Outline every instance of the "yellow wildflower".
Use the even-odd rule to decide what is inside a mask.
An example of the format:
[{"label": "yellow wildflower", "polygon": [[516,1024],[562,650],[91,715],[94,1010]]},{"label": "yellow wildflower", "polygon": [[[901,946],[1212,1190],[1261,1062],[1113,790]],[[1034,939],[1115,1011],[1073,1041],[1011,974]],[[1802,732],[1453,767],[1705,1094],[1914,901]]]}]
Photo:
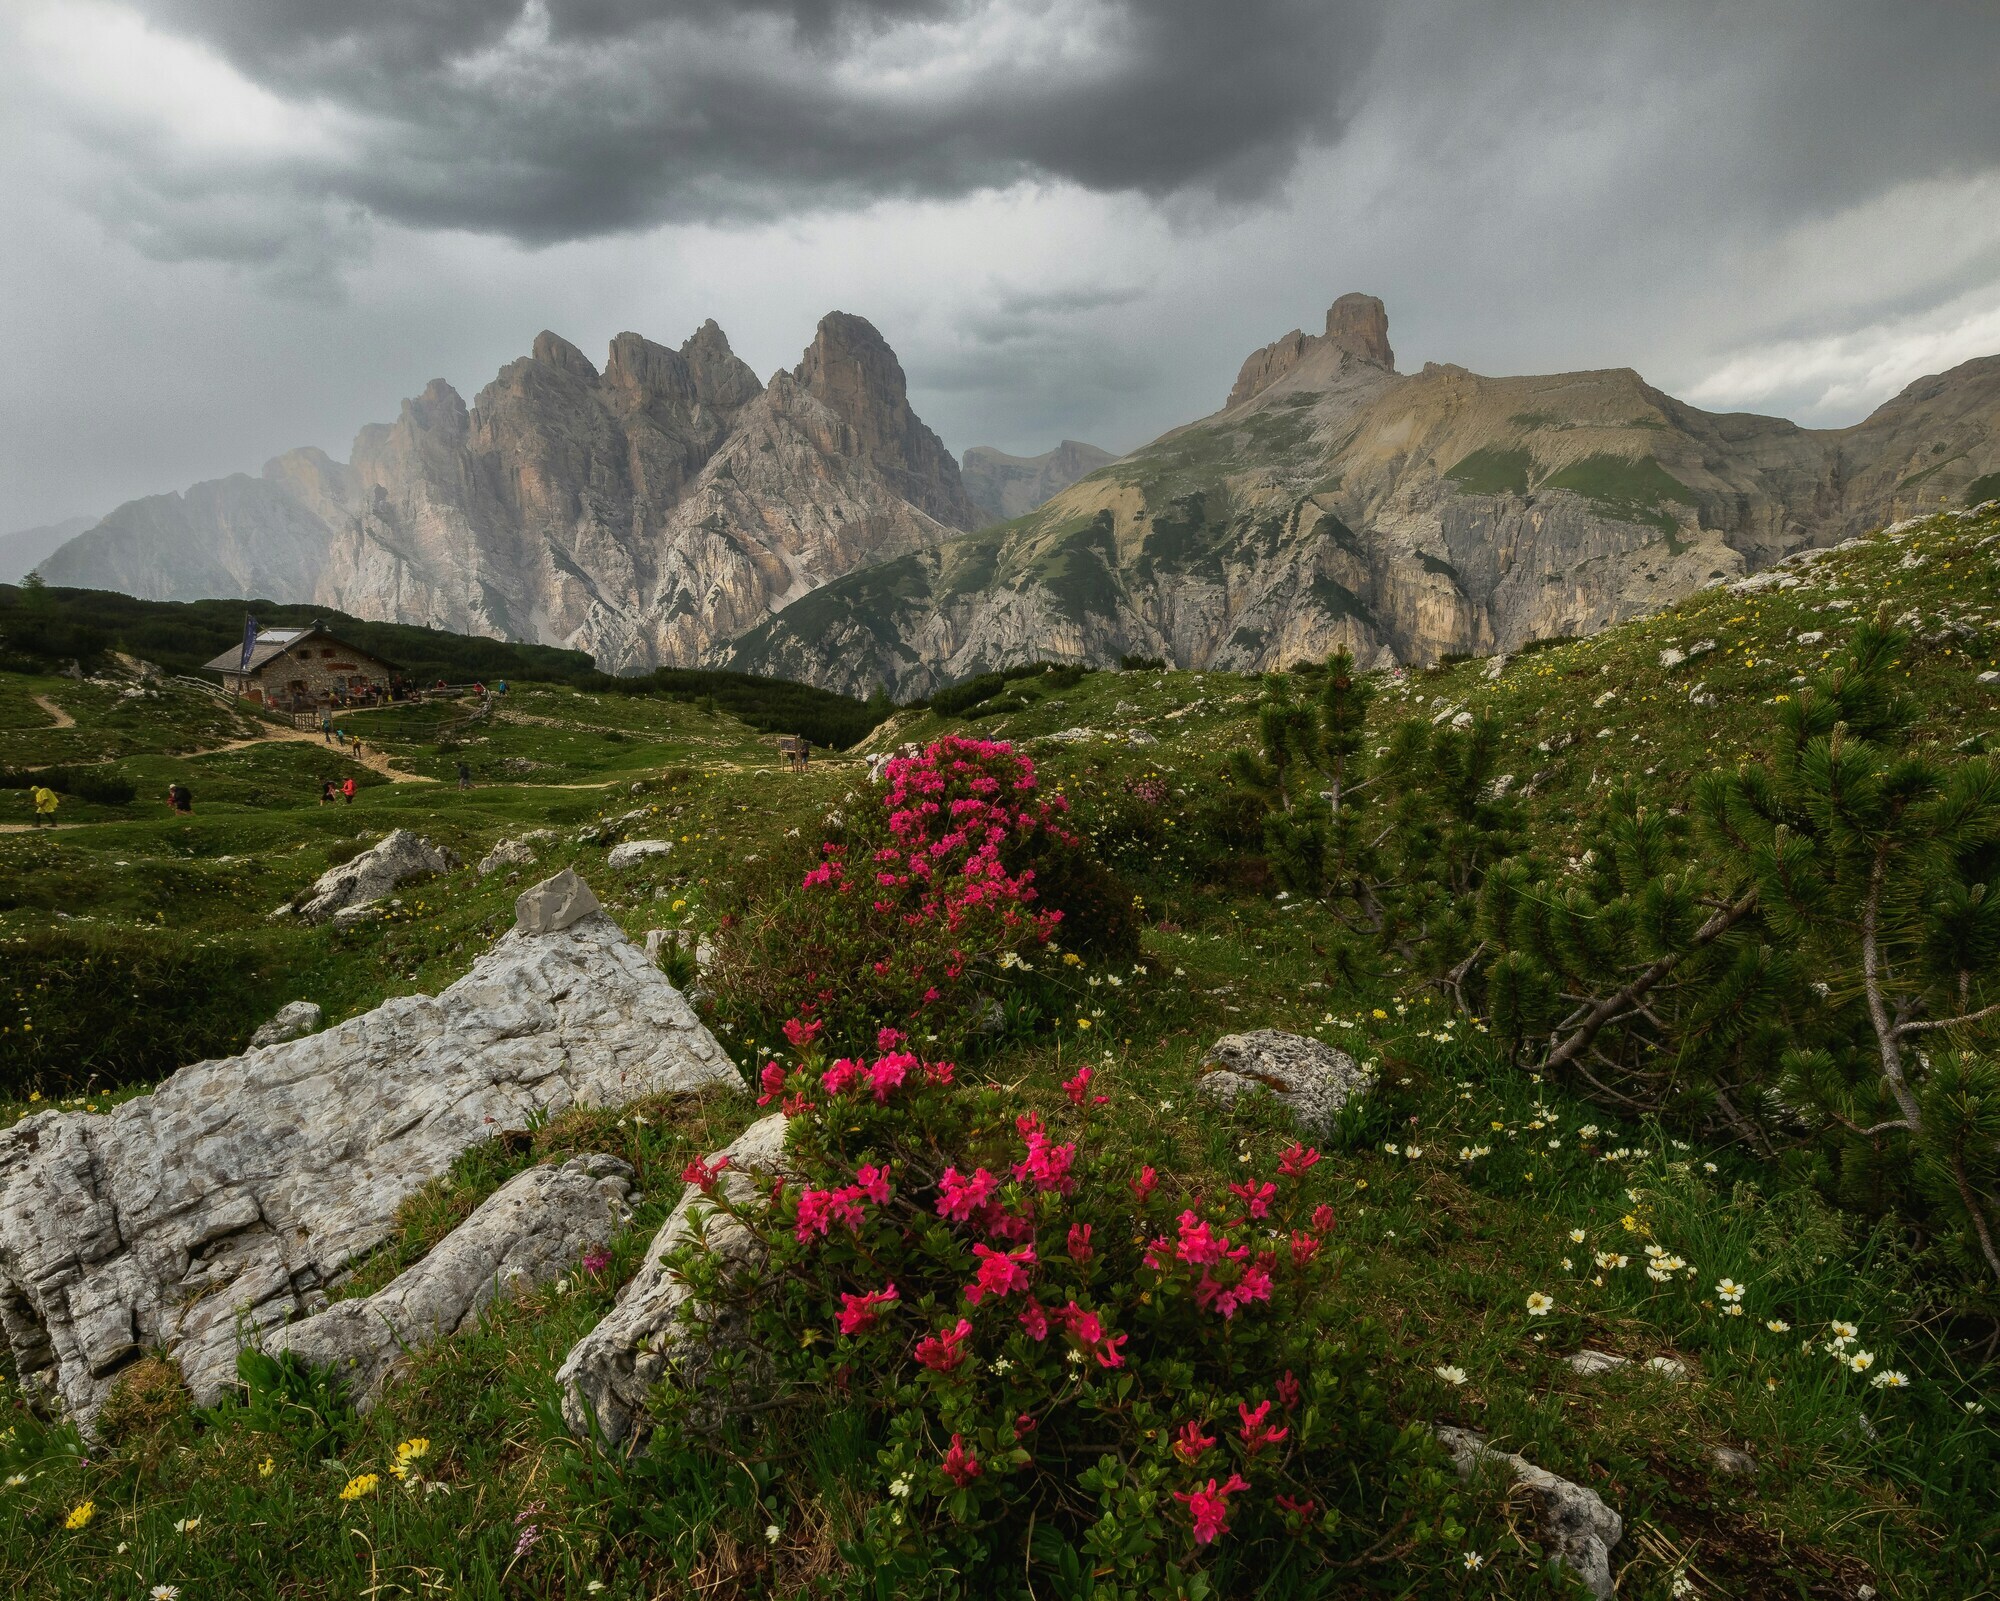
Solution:
[{"label": "yellow wildflower", "polygon": [[93,1501],[85,1500],[72,1509],[65,1521],[65,1529],[70,1530],[78,1530],[86,1526],[93,1518],[95,1510]]},{"label": "yellow wildflower", "polygon": [[275,1471],[275,1463],[273,1457],[267,1456],[258,1466],[257,1471],[260,1478],[271,1478]]},{"label": "yellow wildflower", "polygon": [[374,1473],[364,1473],[351,1478],[340,1492],[339,1498],[344,1501],[354,1501],[373,1494],[379,1485],[379,1475]]}]

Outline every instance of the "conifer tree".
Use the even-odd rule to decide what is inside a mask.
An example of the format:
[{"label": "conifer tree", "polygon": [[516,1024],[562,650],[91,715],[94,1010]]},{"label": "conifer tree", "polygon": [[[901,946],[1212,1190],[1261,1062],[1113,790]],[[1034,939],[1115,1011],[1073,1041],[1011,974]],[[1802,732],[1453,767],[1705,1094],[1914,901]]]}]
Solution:
[{"label": "conifer tree", "polygon": [[1700,1095],[1741,1135],[1770,1147],[1774,1131],[1802,1119],[1816,1127],[1843,1197],[1878,1210],[1894,1209],[1948,1238],[1973,1268],[2000,1284],[1995,1193],[2000,1170],[2000,1072],[1984,1049],[2000,1024],[2000,773],[1983,757],[1948,762],[1914,748],[1915,713],[1893,683],[1907,640],[1881,616],[1858,627],[1845,661],[1816,685],[1779,704],[1770,758],[1706,778],[1697,788],[1693,837],[1620,788],[1599,820],[1597,844],[1567,877],[1523,858],[1491,873],[1481,898],[1480,931],[1500,951],[1486,971],[1488,1007],[1502,1036],[1521,1043],[1546,1030],[1538,1060],[1546,1070],[1573,1072],[1613,1100],[1650,1109]]},{"label": "conifer tree", "polygon": [[1266,696],[1259,708],[1260,750],[1237,749],[1228,756],[1229,775],[1266,805],[1265,846],[1281,884],[1294,893],[1350,899],[1372,914],[1371,852],[1362,835],[1364,801],[1360,796],[1372,781],[1361,772],[1365,724],[1374,689],[1357,671],[1351,654],[1343,649],[1330,655],[1316,696],[1297,697],[1287,674],[1266,675]]}]

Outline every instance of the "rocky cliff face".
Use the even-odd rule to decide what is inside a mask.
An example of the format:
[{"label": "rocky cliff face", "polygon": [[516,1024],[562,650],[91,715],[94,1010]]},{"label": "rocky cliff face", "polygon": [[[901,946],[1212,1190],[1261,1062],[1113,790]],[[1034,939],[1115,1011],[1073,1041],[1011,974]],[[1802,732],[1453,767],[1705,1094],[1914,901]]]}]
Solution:
[{"label": "rocky cliff face", "polygon": [[1292,332],[1248,358],[1224,409],[1087,476],[1024,519],[856,573],[805,598],[717,655],[722,662],[866,694],[878,681],[907,696],[991,668],[1042,659],[1104,664],[1127,652],[1162,656],[1182,667],[1256,669],[1286,665],[1345,645],[1365,661],[1430,661],[1445,653],[1508,651],[1533,638],[1588,633],[1779,558],[1947,502],[2000,492],[2000,356],[1919,381],[1855,428],[1811,431],[1777,418],[1704,413],[1657,391],[1629,370],[1493,379],[1448,365],[1397,375],[1381,302],[1353,294],[1335,303],[1321,336]]},{"label": "rocky cliff face", "polygon": [[546,331],[467,406],[448,384],[436,380],[391,423],[362,429],[347,466],[309,449],[274,459],[258,479],[241,476],[126,505],[47,560],[49,581],[172,599],[235,595],[314,601],[358,615],[587,649],[612,671],[691,662],[814,587],[857,568],[926,547],[985,520],[966,494],[955,460],[910,408],[904,374],[888,345],[865,319],[836,311],[823,320],[799,367],[762,385],[711,320],[676,350],[626,332],[614,340],[601,373],[576,346]]},{"label": "rocky cliff face", "polygon": [[987,446],[970,447],[961,458],[961,471],[967,492],[987,523],[1025,516],[1081,478],[1116,459],[1111,453],[1084,442],[1065,440],[1054,449],[1034,457],[1016,457]]}]

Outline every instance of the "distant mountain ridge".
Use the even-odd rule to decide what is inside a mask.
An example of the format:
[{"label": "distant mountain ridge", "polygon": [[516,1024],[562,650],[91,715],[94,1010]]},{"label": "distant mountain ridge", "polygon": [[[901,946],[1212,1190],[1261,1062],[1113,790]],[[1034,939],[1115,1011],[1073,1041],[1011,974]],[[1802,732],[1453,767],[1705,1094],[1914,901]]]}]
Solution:
[{"label": "distant mountain ridge", "polygon": [[1117,459],[1113,454],[1091,444],[1065,439],[1055,448],[1036,457],[1016,457],[987,446],[971,446],[961,457],[961,473],[969,496],[990,521],[1004,521],[1027,514],[1089,473]]},{"label": "distant mountain ridge", "polygon": [[96,517],[75,517],[55,523],[18,530],[0,536],[0,582],[10,583],[17,582],[70,539],[96,524]]},{"label": "distant mountain ridge", "polygon": [[42,563],[48,582],[170,600],[255,595],[317,603],[362,616],[583,649],[614,672],[694,662],[786,603],[846,571],[932,546],[986,520],[965,492],[957,462],[909,406],[905,376],[892,350],[866,319],[836,311],[822,320],[798,367],[762,385],[709,320],[676,351],[629,332],[614,338],[602,372],[576,346],[548,331],[480,393],[471,409],[442,379],[405,404],[396,423],[363,427],[345,465],[312,448],[275,458],[258,478],[240,475],[125,504]]},{"label": "distant mountain ridge", "polygon": [[1345,645],[1366,662],[1429,662],[1451,652],[1507,652],[1534,638],[1589,633],[1811,546],[1966,497],[2000,495],[2000,357],[1982,358],[1916,382],[1853,428],[1814,431],[1775,417],[1701,412],[1654,388],[1629,369],[1499,379],[1436,363],[1411,376],[1397,373],[1381,301],[1347,294],[1331,307],[1323,335],[1293,331],[1248,357],[1223,408],[1091,473],[1026,516],[855,572],[797,601],[717,654],[726,664],[863,693],[878,682],[907,697],[982,671],[1040,658],[1103,665],[1127,653],[1160,656],[1181,667],[1249,670],[1287,665]]}]

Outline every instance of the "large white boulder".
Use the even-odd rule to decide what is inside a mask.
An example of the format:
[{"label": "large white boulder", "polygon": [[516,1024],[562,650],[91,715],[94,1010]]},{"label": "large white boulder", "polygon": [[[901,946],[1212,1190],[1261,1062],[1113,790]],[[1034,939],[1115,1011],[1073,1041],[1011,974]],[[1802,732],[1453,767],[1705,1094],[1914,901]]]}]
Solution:
[{"label": "large white boulder", "polygon": [[0,1133],[0,1319],[24,1387],[59,1400],[87,1425],[124,1366],[152,1348],[176,1357],[198,1404],[211,1404],[232,1380],[240,1333],[260,1334],[313,1309],[312,1296],[391,1235],[397,1206],[471,1146],[577,1104],[614,1105],[659,1092],[745,1088],[731,1061],[681,996],[608,917],[594,910],[550,932],[509,931],[457,982],[436,996],[404,996],[311,1036],[182,1069],[149,1094],[102,1113],[41,1112]]}]

